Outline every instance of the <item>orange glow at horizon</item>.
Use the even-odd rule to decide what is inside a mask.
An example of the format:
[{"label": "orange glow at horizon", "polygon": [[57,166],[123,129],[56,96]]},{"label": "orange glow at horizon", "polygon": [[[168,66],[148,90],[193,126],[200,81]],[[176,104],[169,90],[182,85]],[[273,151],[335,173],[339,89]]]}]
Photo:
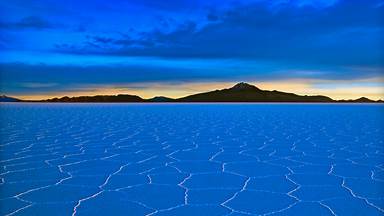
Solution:
[{"label": "orange glow at horizon", "polygon": [[[8,95],[22,99],[29,100],[47,99],[49,98],[69,96],[69,97],[80,96],[108,95],[127,94],[136,95],[146,99],[156,96],[164,96],[174,98],[178,98],[193,94],[225,88],[230,88],[238,82],[194,82],[192,83],[171,84],[155,83],[150,83],[142,84],[149,87],[141,88],[125,88],[109,86],[99,87],[73,92],[53,92],[49,94],[19,95],[16,94]],[[382,86],[349,85],[349,83],[345,82],[335,88],[321,88],[314,86],[314,81],[308,80],[281,80],[283,81],[265,82],[247,82],[265,90],[276,90],[286,92],[295,93],[301,95],[324,95],[338,100],[343,99],[356,99],[362,97],[367,97],[374,100],[384,99],[384,87]],[[334,81],[318,81],[317,79],[316,83],[323,83],[328,84],[333,82],[337,84],[341,84]],[[368,83],[373,80],[363,80],[362,83]],[[372,81],[381,83],[381,80],[374,80]]]}]

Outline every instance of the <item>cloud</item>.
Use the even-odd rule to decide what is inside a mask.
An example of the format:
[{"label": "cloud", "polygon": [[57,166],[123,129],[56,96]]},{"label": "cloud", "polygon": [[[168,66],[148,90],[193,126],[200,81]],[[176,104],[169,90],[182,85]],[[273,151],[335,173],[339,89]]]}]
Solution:
[{"label": "cloud", "polygon": [[384,29],[380,18],[384,7],[376,7],[375,1],[342,1],[326,8],[318,8],[305,1],[301,2],[300,7],[289,4],[280,4],[272,6],[264,0],[248,5],[241,5],[219,13],[209,12],[205,19],[212,21],[202,25],[197,21],[188,21],[178,26],[172,31],[164,31],[156,28],[136,35],[128,34],[116,36],[107,36],[95,35],[88,37],[86,41],[80,44],[74,44],[68,48],[57,46],[59,52],[86,54],[136,56],[149,56],[169,58],[226,58],[249,59],[266,59],[293,62],[299,62],[319,64],[342,65],[382,65],[384,61],[383,54]]},{"label": "cloud", "polygon": [[0,61],[0,89],[5,92],[57,92],[63,90],[78,89],[84,86],[95,88],[106,85],[120,86],[153,83],[224,82],[241,81],[271,81],[292,79],[339,80],[350,81],[384,76],[384,44],[383,2],[376,0],[287,0],[271,1],[267,0],[209,1],[198,0],[194,1],[180,0],[163,1],[145,0],[120,1],[116,0],[106,1],[101,0],[87,1],[68,0],[64,3],[52,0],[35,1],[29,0],[0,1],[0,12],[5,19],[0,24],[0,48],[4,52]]},{"label": "cloud", "polygon": [[16,22],[0,22],[0,28],[7,29],[39,29],[37,30],[47,29],[56,28],[56,26],[50,22],[40,17],[36,16],[29,16],[25,17]]}]

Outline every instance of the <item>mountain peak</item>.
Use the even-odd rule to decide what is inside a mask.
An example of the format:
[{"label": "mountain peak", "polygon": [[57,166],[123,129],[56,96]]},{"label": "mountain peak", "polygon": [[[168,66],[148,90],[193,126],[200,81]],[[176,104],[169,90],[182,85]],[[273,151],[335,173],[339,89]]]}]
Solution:
[{"label": "mountain peak", "polygon": [[357,102],[374,102],[374,101],[369,99],[365,97],[362,97],[355,100]]},{"label": "mountain peak", "polygon": [[148,99],[148,101],[153,102],[170,102],[174,101],[174,99],[163,96],[155,96],[155,97]]},{"label": "mountain peak", "polygon": [[255,86],[244,82],[239,82],[241,83],[238,83],[231,88],[231,89],[238,90],[261,90],[259,89]]},{"label": "mountain peak", "polygon": [[11,97],[9,97],[5,95],[0,95],[0,102],[16,102],[21,101],[19,99]]}]

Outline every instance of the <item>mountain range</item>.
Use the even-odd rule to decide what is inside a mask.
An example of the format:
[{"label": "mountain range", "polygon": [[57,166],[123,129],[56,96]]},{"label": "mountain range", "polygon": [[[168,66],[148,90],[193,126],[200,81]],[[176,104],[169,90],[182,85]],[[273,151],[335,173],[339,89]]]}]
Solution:
[{"label": "mountain range", "polygon": [[153,103],[160,102],[298,102],[303,103],[307,102],[326,103],[334,103],[338,102],[353,103],[382,103],[382,100],[375,101],[364,97],[354,100],[334,100],[330,97],[319,95],[312,96],[304,95],[304,96],[295,94],[273,90],[274,91],[262,90],[255,86],[247,83],[241,82],[230,88],[195,94],[175,99],[161,96],[154,97],[149,99],[144,99],[138,96],[134,95],[121,94],[117,95],[104,95],[90,96],[68,97],[56,98],[41,100],[21,100],[2,95],[0,102],[149,102]]}]

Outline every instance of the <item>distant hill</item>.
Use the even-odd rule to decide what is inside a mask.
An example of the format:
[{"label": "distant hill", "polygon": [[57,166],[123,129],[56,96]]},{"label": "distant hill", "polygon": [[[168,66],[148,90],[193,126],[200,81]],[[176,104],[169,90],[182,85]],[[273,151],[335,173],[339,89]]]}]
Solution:
[{"label": "distant hill", "polygon": [[18,102],[22,100],[16,98],[5,96],[7,95],[1,95],[0,98],[0,102]]},{"label": "distant hill", "polygon": [[363,97],[353,100],[340,100],[337,102],[352,103],[374,103],[376,102],[381,103],[384,101],[380,100],[376,101],[369,99],[365,97]]},{"label": "distant hill", "polygon": [[230,88],[195,94],[180,98],[175,99],[162,96],[158,96],[148,99],[144,99],[138,96],[134,95],[121,94],[117,95],[104,95],[90,96],[68,97],[57,98],[35,101],[23,101],[18,99],[5,96],[1,96],[1,102],[62,102],[115,102],[119,103],[140,102],[149,102],[153,103],[160,102],[231,102],[297,102],[304,103],[308,102],[325,103],[384,103],[380,100],[376,101],[364,97],[354,100],[334,100],[326,96],[318,95],[312,96],[304,95],[304,96],[295,94],[273,90],[274,91],[262,90],[253,85],[247,83],[241,82]]},{"label": "distant hill", "polygon": [[177,99],[177,101],[186,102],[334,102],[334,100],[328,97],[324,96],[302,96],[291,93],[282,92],[278,91],[272,91],[262,90],[252,85],[243,82],[239,83],[232,87],[227,89],[218,90],[202,93],[192,95]]},{"label": "distant hill", "polygon": [[161,96],[157,96],[146,100],[148,102],[173,102],[176,100],[168,97]]},{"label": "distant hill", "polygon": [[138,96],[134,95],[118,94],[120,95],[105,95],[89,96],[69,97],[56,98],[44,100],[39,101],[42,102],[144,102],[145,100]]}]

